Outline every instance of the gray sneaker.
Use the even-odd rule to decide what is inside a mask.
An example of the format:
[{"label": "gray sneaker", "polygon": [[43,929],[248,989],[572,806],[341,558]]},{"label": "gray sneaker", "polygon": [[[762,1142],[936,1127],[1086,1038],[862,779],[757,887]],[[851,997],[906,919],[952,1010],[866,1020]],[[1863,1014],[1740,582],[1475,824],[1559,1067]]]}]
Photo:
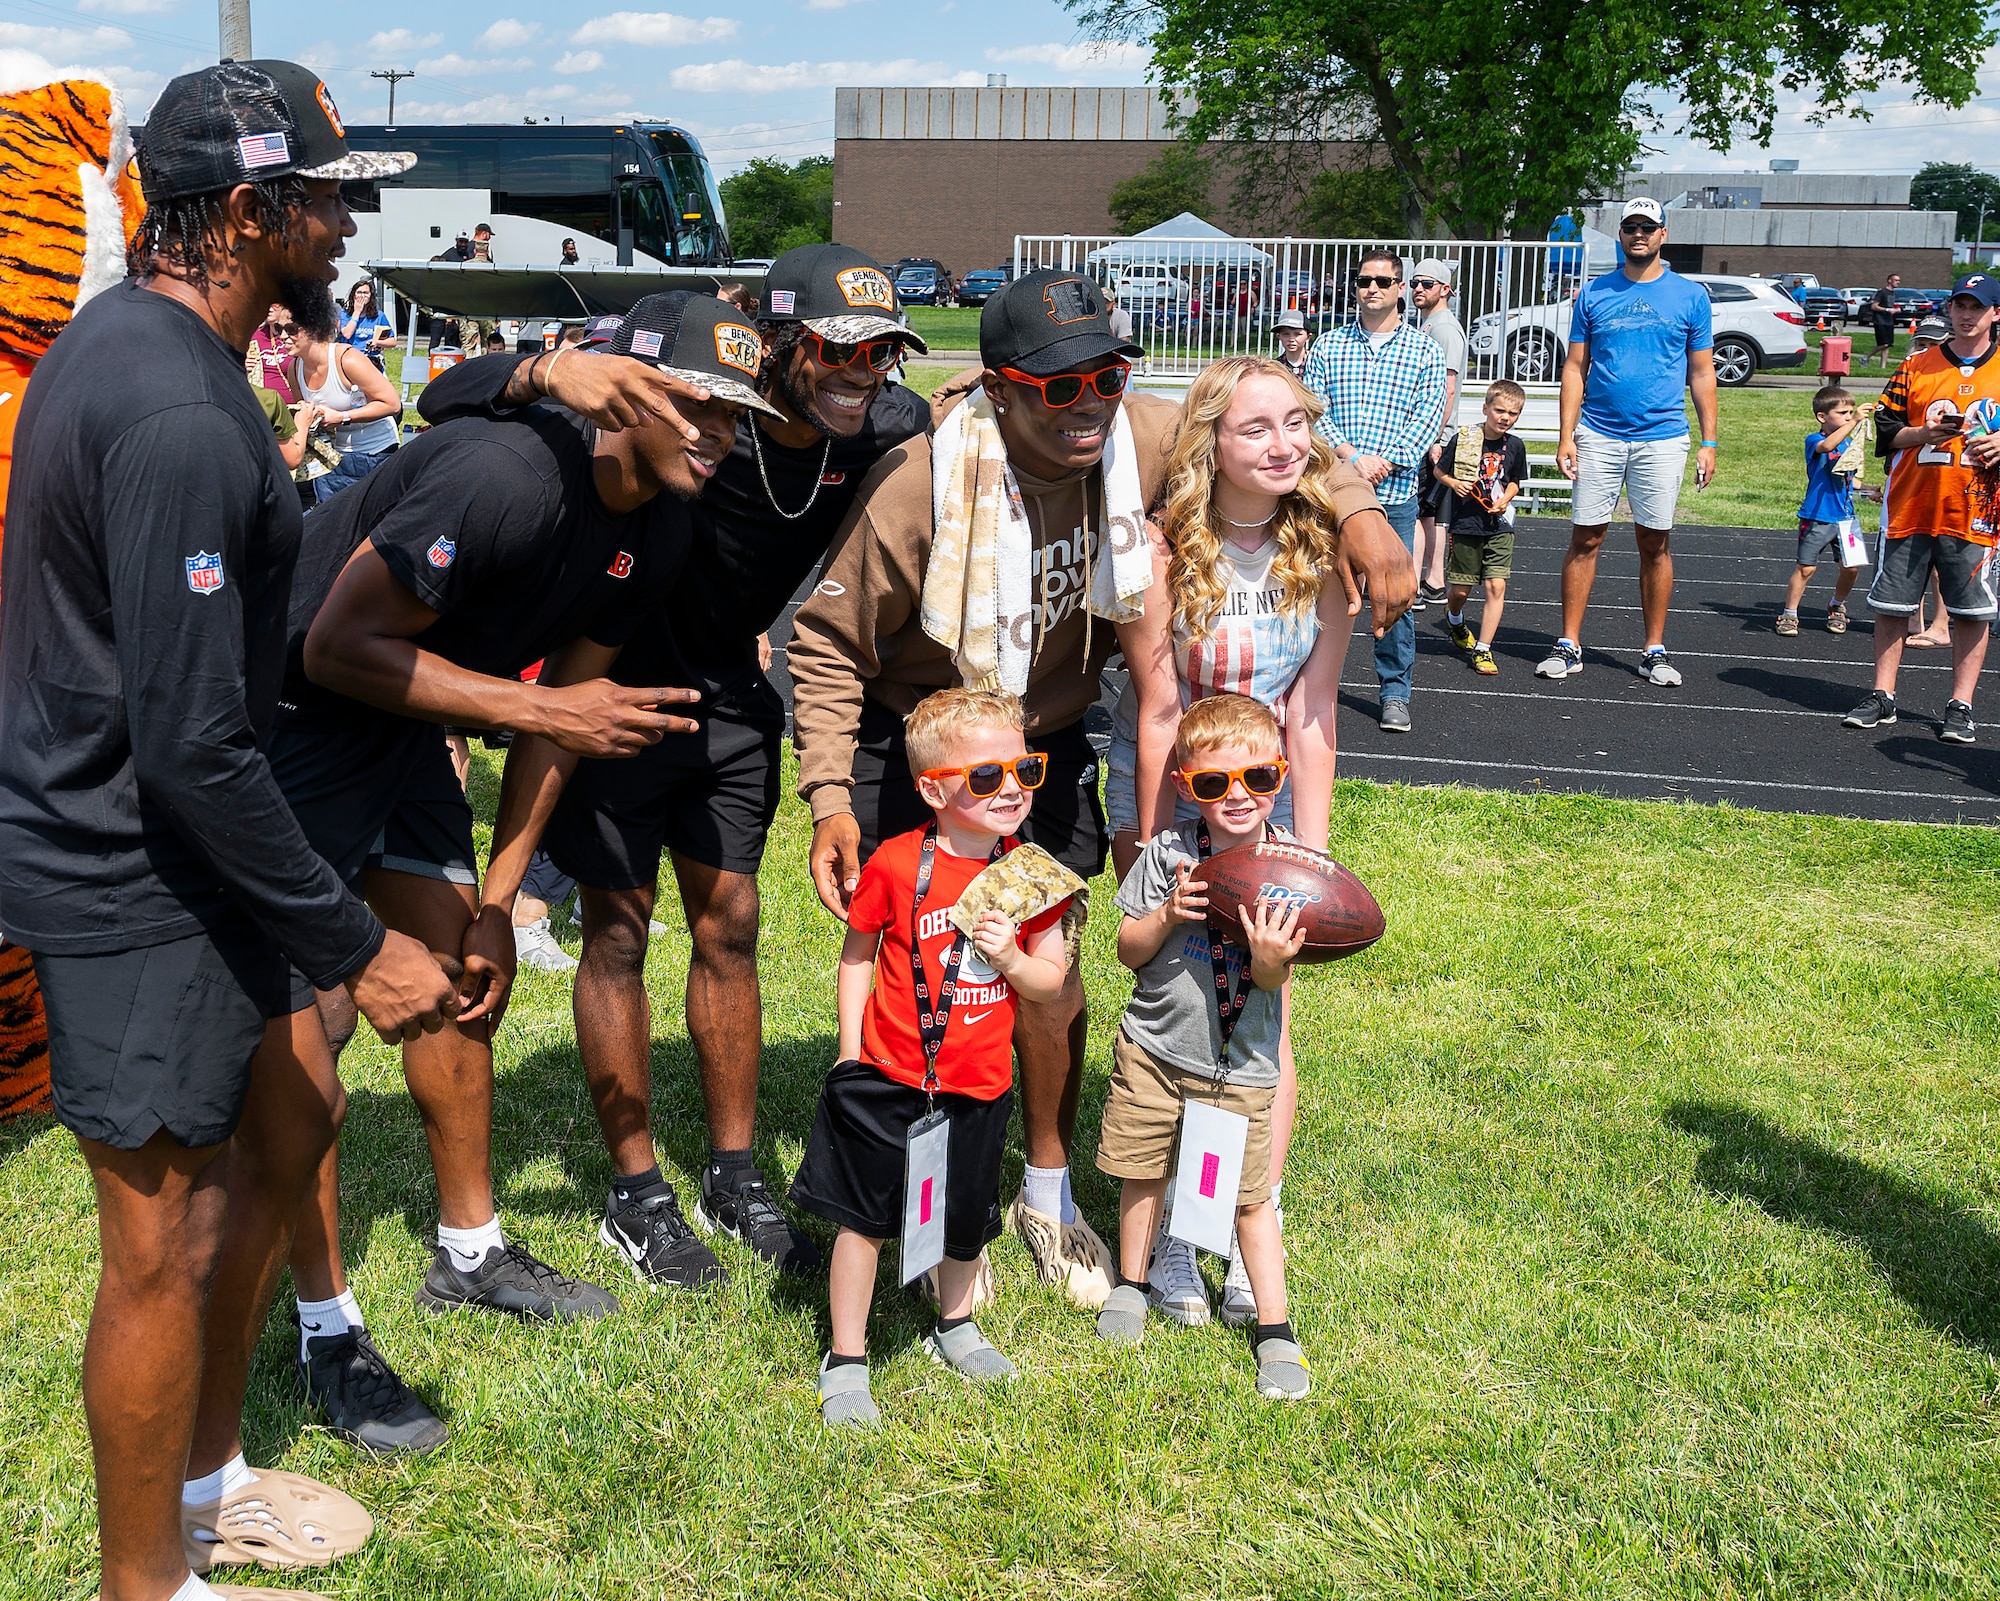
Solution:
[{"label": "gray sneaker", "polygon": [[1411,720],[1408,702],[1403,700],[1389,700],[1381,703],[1379,725],[1382,731],[1404,733],[1411,732]]},{"label": "gray sneaker", "polygon": [[1536,668],[1536,676],[1558,680],[1578,674],[1584,669],[1580,645],[1565,639],[1556,642],[1549,655]]},{"label": "gray sneaker", "polygon": [[1947,742],[1970,745],[1976,742],[1975,728],[1970,703],[1954,699],[1948,701],[1939,737]]},{"label": "gray sneaker", "polygon": [[818,1377],[818,1391],[824,1424],[829,1427],[856,1426],[865,1427],[879,1424],[881,1415],[869,1391],[869,1370],[865,1364],[845,1364],[839,1367],[829,1367],[830,1353],[822,1361]]},{"label": "gray sneaker", "polygon": [[518,966],[546,972],[572,972],[579,966],[578,960],[563,950],[553,936],[548,916],[533,923],[514,927]]},{"label": "gray sneaker", "polygon": [[978,1384],[1002,1383],[1018,1377],[1018,1368],[985,1338],[974,1323],[967,1321],[947,1331],[935,1329],[923,1339],[923,1347],[933,1360]]},{"label": "gray sneaker", "polygon": [[1254,1346],[1254,1354],[1258,1365],[1257,1388],[1260,1396],[1276,1400],[1300,1400],[1310,1395],[1311,1385],[1309,1370],[1302,1349],[1296,1342],[1279,1338],[1269,1338]]},{"label": "gray sneaker", "polygon": [[1864,729],[1896,724],[1897,720],[1897,709],[1894,695],[1878,690],[1870,690],[1870,694],[1842,720],[1845,727]]},{"label": "gray sneaker", "polygon": [[1682,675],[1672,664],[1664,647],[1656,647],[1641,654],[1640,675],[1655,686],[1674,687],[1682,684]]},{"label": "gray sneaker", "polygon": [[1119,1285],[1113,1289],[1098,1317],[1097,1330],[1100,1339],[1109,1343],[1136,1346],[1142,1342],[1148,1305],[1146,1291],[1131,1285]]}]

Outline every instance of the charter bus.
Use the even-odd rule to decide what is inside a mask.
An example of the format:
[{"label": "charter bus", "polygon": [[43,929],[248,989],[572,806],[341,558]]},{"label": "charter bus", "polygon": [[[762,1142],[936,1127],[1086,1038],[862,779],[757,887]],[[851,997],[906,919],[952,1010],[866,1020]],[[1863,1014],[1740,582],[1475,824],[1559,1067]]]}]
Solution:
[{"label": "charter bus", "polygon": [[487,221],[495,230],[494,259],[507,264],[555,265],[563,238],[573,238],[584,264],[724,267],[732,261],[723,208],[713,170],[694,134],[665,123],[632,121],[597,125],[532,125],[351,126],[346,137],[352,149],[414,151],[418,165],[395,178],[346,182],[342,190],[361,230],[346,252],[351,263],[377,259],[426,260],[448,249],[457,233]]}]

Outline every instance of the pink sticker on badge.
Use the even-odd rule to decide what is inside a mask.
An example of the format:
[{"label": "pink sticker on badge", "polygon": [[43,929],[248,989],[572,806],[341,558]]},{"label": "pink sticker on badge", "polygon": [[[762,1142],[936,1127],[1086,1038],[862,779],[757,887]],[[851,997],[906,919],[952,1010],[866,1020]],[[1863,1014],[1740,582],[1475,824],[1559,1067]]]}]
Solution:
[{"label": "pink sticker on badge", "polygon": [[933,1180],[927,1177],[923,1180],[920,1191],[919,1212],[919,1225],[926,1225],[931,1221],[933,1200]]},{"label": "pink sticker on badge", "polygon": [[1202,1159],[1201,1176],[1198,1193],[1205,1198],[1212,1199],[1216,1197],[1220,1165],[1220,1156],[1214,1152],[1204,1152]]}]

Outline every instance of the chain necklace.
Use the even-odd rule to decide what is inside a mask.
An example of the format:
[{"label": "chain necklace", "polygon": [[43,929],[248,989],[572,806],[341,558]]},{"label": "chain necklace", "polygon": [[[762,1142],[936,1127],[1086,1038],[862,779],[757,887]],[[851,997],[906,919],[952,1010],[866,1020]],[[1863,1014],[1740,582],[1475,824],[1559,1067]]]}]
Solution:
[{"label": "chain necklace", "polygon": [[798,520],[810,512],[823,485],[830,456],[831,436],[826,436],[823,441],[822,460],[810,494],[805,504],[796,511],[787,511],[778,502],[769,480],[761,445],[760,428],[753,417],[750,421],[753,449],[763,487],[772,509],[782,518],[789,521]]},{"label": "chain necklace", "polygon": [[1266,526],[1274,520],[1276,513],[1275,509],[1263,519],[1252,522],[1242,522],[1223,516],[1221,520],[1237,528],[1252,529]]}]

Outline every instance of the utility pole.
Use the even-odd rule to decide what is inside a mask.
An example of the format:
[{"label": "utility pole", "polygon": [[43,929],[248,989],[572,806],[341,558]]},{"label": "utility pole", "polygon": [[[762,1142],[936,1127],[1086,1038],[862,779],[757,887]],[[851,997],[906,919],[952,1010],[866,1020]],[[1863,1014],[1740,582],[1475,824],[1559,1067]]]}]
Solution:
[{"label": "utility pole", "polygon": [[224,60],[245,61],[252,59],[251,33],[249,0],[219,0],[220,57]]},{"label": "utility pole", "polygon": [[395,124],[394,102],[397,82],[416,76],[413,70],[374,70],[369,73],[372,78],[386,80],[389,86],[388,127],[393,128]]}]

